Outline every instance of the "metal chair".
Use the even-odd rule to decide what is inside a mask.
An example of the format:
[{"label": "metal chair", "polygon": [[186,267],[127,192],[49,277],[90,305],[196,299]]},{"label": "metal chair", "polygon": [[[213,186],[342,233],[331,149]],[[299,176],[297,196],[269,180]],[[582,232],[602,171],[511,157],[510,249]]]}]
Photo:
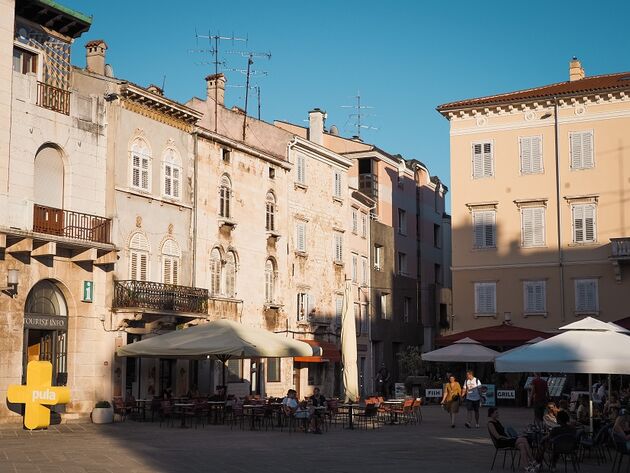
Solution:
[{"label": "metal chair", "polygon": [[[502,466],[504,469],[508,452],[510,454],[511,462],[510,466],[512,471],[515,471],[515,465],[518,465],[520,462],[520,451],[514,446],[500,446],[498,441],[493,436],[489,430],[489,434],[492,442],[495,449],[495,453],[492,461],[491,470],[493,470],[498,455],[501,451],[504,453]],[[516,461],[518,458],[518,462]]]}]

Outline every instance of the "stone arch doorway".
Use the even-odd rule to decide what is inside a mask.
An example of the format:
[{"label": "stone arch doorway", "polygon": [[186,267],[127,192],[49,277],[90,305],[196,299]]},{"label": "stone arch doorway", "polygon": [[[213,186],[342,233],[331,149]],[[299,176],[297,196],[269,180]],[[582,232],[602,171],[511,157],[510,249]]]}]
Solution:
[{"label": "stone arch doorway", "polygon": [[52,280],[43,280],[34,285],[27,297],[24,310],[24,341],[22,378],[25,383],[26,368],[29,361],[50,361],[53,366],[53,375],[52,384],[56,386],[62,386],[67,384],[68,311],[65,298],[57,285]]}]

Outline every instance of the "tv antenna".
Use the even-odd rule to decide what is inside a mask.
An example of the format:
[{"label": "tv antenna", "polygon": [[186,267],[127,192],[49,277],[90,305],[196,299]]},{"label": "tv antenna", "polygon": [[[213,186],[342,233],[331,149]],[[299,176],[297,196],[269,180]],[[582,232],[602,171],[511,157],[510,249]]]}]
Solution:
[{"label": "tv antenna", "polygon": [[[248,90],[252,90],[256,91],[257,99],[257,119],[260,120],[261,118],[261,87],[258,85],[251,85]],[[226,87],[235,88],[244,88],[247,86],[243,85],[235,85],[227,84]]]},{"label": "tv antenna", "polygon": [[[190,52],[197,52],[208,53],[213,57],[211,62],[215,67],[215,80],[218,80],[219,66],[225,67],[226,65],[225,61],[222,61],[220,55],[220,46],[222,41],[231,41],[233,44],[237,42],[245,42],[247,45],[248,38],[237,37],[233,34],[230,36],[224,36],[219,33],[211,35],[210,30],[207,35],[200,35],[195,30],[196,39],[198,44],[200,39],[208,39],[209,49],[197,49]],[[218,118],[218,84],[215,84],[215,95],[214,100],[215,104],[214,119],[214,131],[217,132]]]},{"label": "tv antenna", "polygon": [[355,113],[350,113],[348,120],[355,119],[355,122],[351,124],[356,128],[356,135],[359,139],[361,136],[361,130],[366,129],[378,131],[378,128],[363,124],[363,118],[366,116],[375,116],[372,114],[367,114],[363,111],[369,109],[374,109],[374,107],[366,105],[361,105],[361,95],[359,90],[355,96],[351,97],[357,100],[355,105],[342,105],[341,108],[350,108],[355,110]]}]

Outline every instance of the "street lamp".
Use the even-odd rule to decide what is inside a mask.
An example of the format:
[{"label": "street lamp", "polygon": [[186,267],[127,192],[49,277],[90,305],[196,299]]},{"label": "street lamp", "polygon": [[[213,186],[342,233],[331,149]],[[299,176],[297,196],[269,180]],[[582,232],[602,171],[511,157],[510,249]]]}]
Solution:
[{"label": "street lamp", "polygon": [[7,276],[7,286],[0,288],[1,291],[4,292],[14,298],[18,293],[17,289],[19,280],[19,269],[9,269]]}]

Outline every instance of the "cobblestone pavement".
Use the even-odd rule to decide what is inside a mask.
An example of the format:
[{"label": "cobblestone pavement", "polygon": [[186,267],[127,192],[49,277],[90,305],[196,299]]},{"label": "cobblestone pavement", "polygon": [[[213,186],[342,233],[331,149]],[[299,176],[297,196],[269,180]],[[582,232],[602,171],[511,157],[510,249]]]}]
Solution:
[{"label": "cobblestone pavement", "polygon": [[[447,415],[434,405],[423,409],[424,420],[420,426],[393,425],[373,430],[346,430],[336,426],[322,436],[274,431],[252,431],[213,425],[197,429],[182,429],[175,427],[159,427],[157,423],[131,421],[101,426],[89,424],[68,424],[52,427],[47,431],[30,432],[8,427],[0,428],[0,473],[25,473],[36,472],[59,473],[113,473],[244,472],[253,473],[316,472],[320,473],[369,472],[430,472],[435,473],[461,471],[472,473],[489,471],[494,450],[488,437],[484,417],[480,429],[465,429],[463,425],[465,412],[460,412],[458,427],[450,429]],[[504,424],[520,429],[526,426],[533,414],[527,409],[501,408],[501,416]],[[599,467],[594,460],[586,458],[580,473],[601,473],[610,471],[611,463]],[[502,472],[499,459],[494,471]]]}]

